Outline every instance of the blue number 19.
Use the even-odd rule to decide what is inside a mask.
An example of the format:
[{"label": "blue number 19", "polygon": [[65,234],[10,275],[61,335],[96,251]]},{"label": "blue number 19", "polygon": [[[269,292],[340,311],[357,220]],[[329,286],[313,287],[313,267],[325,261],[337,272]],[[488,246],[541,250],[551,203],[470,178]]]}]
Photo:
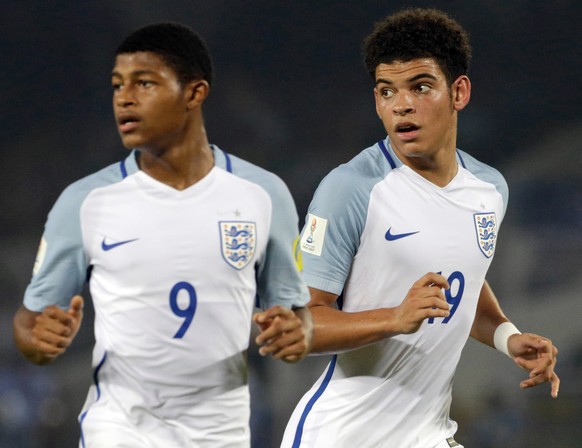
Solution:
[{"label": "blue number 19", "polygon": [[[176,333],[172,338],[182,338],[191,324],[196,310],[197,300],[197,296],[194,288],[190,283],[184,282],[177,282],[170,292],[169,301],[172,312],[176,315],[184,319],[184,321]],[[177,299],[181,290],[185,290],[189,297],[188,307],[184,308],[179,308]]]},{"label": "blue number 19", "polygon": [[[464,291],[465,282],[464,275],[459,271],[455,271],[447,278],[450,288],[444,291],[447,302],[451,305],[450,312],[449,316],[443,319],[442,323],[445,324],[452,318],[461,301]],[[453,281],[458,281],[459,285],[456,294],[452,295],[451,291],[453,288]],[[427,323],[434,323],[434,318],[429,318]]]}]

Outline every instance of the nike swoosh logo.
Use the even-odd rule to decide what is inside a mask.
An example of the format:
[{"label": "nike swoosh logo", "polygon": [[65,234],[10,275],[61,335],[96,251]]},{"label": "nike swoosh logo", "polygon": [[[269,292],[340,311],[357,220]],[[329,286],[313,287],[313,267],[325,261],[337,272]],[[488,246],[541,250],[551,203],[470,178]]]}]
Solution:
[{"label": "nike swoosh logo", "polygon": [[389,228],[385,235],[385,239],[388,241],[392,241],[396,240],[413,235],[417,233],[419,233],[419,231],[407,233],[396,234],[392,234],[391,232],[391,228]]},{"label": "nike swoosh logo", "polygon": [[104,238],[101,245],[103,251],[108,251],[115,248],[125,244],[133,242],[138,240],[137,238],[135,239],[127,240],[114,243],[110,244],[107,244],[105,238]]}]

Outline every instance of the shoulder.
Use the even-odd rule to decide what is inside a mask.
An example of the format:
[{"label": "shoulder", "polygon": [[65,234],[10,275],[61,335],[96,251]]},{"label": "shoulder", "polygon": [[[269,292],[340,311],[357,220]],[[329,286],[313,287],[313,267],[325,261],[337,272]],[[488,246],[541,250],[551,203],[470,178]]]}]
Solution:
[{"label": "shoulder", "polygon": [[473,174],[478,179],[494,186],[504,199],[506,203],[509,194],[508,185],[503,175],[496,169],[478,160],[474,157],[464,151],[458,150],[459,155],[462,161],[463,167]]},{"label": "shoulder", "polygon": [[363,201],[367,203],[371,191],[375,185],[383,180],[392,169],[382,152],[376,144],[365,149],[349,161],[335,168],[322,180],[317,189],[314,196],[314,201],[346,206],[350,203],[355,201],[359,203]]},{"label": "shoulder", "polygon": [[84,177],[72,183],[67,187],[63,191],[56,202],[52,213],[54,213],[54,209],[63,209],[70,210],[79,208],[88,195],[94,190],[101,187],[119,182],[126,176],[125,175],[121,162],[117,162],[106,167],[94,173]]},{"label": "shoulder", "polygon": [[274,204],[281,200],[287,200],[291,199],[291,194],[285,182],[277,175],[265,169],[245,160],[231,154],[229,154],[231,165],[231,171],[233,175],[252,183],[258,186],[267,192]]}]

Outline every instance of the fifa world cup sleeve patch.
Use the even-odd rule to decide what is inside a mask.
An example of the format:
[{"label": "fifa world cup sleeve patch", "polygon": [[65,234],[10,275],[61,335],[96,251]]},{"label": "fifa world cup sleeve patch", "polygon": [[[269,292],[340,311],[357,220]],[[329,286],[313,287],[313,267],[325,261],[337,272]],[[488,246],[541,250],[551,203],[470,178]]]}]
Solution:
[{"label": "fifa world cup sleeve patch", "polygon": [[33,275],[36,275],[40,270],[44,261],[46,254],[47,247],[47,243],[45,239],[41,237],[41,239],[34,264],[33,271]]},{"label": "fifa world cup sleeve patch", "polygon": [[312,255],[321,256],[326,233],[327,223],[327,219],[319,217],[310,213],[308,215],[307,224],[301,239],[300,246],[301,250]]}]

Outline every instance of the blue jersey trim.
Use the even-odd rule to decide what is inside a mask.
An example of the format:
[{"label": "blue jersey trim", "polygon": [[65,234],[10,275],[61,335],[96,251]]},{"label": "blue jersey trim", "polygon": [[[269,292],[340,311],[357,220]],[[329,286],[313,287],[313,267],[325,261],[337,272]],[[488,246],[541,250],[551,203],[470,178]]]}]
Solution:
[{"label": "blue jersey trim", "polygon": [[456,151],[462,166],[462,167],[466,169],[466,166],[464,161],[459,151],[458,150]]},{"label": "blue jersey trim", "polygon": [[382,140],[378,142],[378,144],[382,152],[386,158],[393,170],[394,169],[396,168],[396,165],[394,161],[390,155],[385,145],[383,140]]},{"label": "blue jersey trim", "polygon": [[[108,353],[105,352],[101,360],[95,369],[93,376],[93,380],[96,387],[97,397],[95,401],[99,400],[101,393],[98,379],[98,375],[100,370],[104,364]],[[84,434],[83,433],[82,426],[83,422],[87,415],[88,410],[81,414],[79,419],[80,429],[80,440],[82,448],[85,448]]]},{"label": "blue jersey trim", "polygon": [[226,165],[226,170],[227,172],[232,173],[232,164],[230,156],[227,152],[221,149],[225,157]]},{"label": "blue jersey trim", "polygon": [[98,379],[98,375],[100,371],[106,360],[107,354],[106,352],[105,352],[102,359],[98,365],[97,366],[94,372],[93,377],[94,384],[96,385],[97,395],[97,401],[100,397],[101,393]]},{"label": "blue jersey trim", "polygon": [[120,163],[120,169],[122,176],[122,178],[126,178],[128,174],[127,171],[126,165],[125,164],[125,160],[122,160]]},{"label": "blue jersey trim", "polygon": [[320,386],[313,396],[309,401],[306,406],[302,414],[298,424],[293,443],[292,448],[298,448],[300,447],[305,421],[314,404],[324,392],[328,385],[334,372],[337,359],[337,355],[334,355],[330,363],[328,370],[325,377]]}]

